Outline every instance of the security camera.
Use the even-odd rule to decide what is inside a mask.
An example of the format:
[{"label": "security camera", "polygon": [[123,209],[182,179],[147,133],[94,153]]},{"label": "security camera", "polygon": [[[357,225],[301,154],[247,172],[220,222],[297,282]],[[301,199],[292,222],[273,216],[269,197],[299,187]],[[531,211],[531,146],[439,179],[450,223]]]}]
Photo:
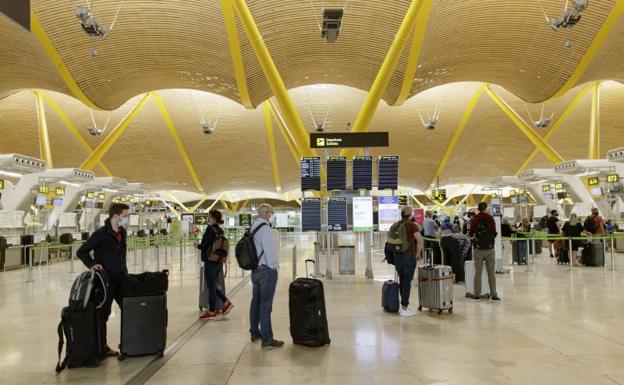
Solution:
[{"label": "security camera", "polygon": [[101,136],[104,131],[104,129],[93,126],[89,126],[88,129],[89,134],[93,136]]},{"label": "security camera", "polygon": [[436,127],[437,121],[439,120],[435,119],[430,119],[425,121],[424,128],[427,130],[434,130]]},{"label": "security camera", "polygon": [[215,129],[210,125],[208,123],[204,123],[200,126],[202,126],[202,131],[203,129],[204,134],[209,135],[213,133]]}]

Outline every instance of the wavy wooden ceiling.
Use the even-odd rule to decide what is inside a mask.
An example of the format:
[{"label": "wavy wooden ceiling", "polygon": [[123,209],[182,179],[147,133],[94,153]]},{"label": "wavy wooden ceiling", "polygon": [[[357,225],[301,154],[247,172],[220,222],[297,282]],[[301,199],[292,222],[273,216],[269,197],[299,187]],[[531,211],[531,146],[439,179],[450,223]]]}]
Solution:
[{"label": "wavy wooden ceiling", "polygon": [[[219,0],[124,0],[115,27],[106,39],[95,42],[82,31],[73,9],[87,0],[32,0],[33,10],[81,90],[93,103],[111,112],[94,112],[100,124],[110,115],[112,125],[120,121],[145,92],[159,89],[207,193],[242,188],[275,191],[262,109],[245,110],[240,104]],[[382,102],[369,129],[391,131],[392,153],[398,153],[407,165],[401,169],[401,184],[421,188],[427,187],[469,100],[483,81],[495,84],[494,90],[528,121],[524,99],[536,103],[550,98],[568,81],[616,2],[612,0],[592,1],[579,24],[568,31],[552,31],[545,22],[541,8],[550,16],[560,16],[565,0],[542,0],[527,3],[515,0],[434,0],[409,101],[396,108]],[[384,58],[410,1],[369,0],[355,1],[248,0],[248,4],[279,71],[291,94],[307,129],[312,130],[311,112],[320,120],[328,110],[328,130],[342,131],[354,120]],[[90,120],[88,108],[68,95],[69,91],[35,37],[0,15],[0,98],[0,151],[38,156],[34,95],[24,89],[38,88],[57,92],[48,92],[83,133],[93,148],[103,139],[85,133]],[[480,99],[457,148],[441,178],[441,183],[486,181],[493,175],[512,174],[534,147],[485,94]],[[149,183],[162,188],[194,190],[194,185],[152,100],[103,160],[115,175]],[[624,18],[618,21],[580,78],[579,85],[595,80],[623,80]],[[564,158],[586,157],[591,98],[587,95],[550,142]],[[624,100],[624,86],[603,82],[601,153],[624,144],[619,108]],[[55,166],[75,166],[88,156],[50,108],[48,115]],[[272,94],[240,23],[237,27],[252,104],[259,105]],[[346,6],[346,14],[338,42],[331,45],[321,38],[318,26],[322,7]],[[298,169],[284,141],[276,128],[278,157],[284,191],[298,187]],[[399,95],[409,51],[410,38],[383,98],[391,105]],[[120,0],[95,0],[94,16],[105,26],[112,22]],[[433,133],[424,132],[417,113],[431,111],[436,105],[444,105],[440,123]],[[220,115],[218,131],[208,138],[199,130],[198,107],[211,116]],[[546,110],[558,116],[579,91],[577,87],[560,98],[549,101]],[[539,154],[530,167],[545,166],[549,163]],[[477,152],[483,161],[476,167],[471,160]],[[526,105],[535,116],[542,105]],[[99,55],[91,57],[91,49],[96,48]]]}]

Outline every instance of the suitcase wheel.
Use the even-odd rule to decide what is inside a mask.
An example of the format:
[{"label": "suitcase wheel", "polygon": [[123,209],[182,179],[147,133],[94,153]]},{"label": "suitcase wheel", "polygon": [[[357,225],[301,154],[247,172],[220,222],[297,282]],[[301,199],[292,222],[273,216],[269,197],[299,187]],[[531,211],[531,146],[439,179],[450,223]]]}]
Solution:
[{"label": "suitcase wheel", "polygon": [[451,314],[453,313],[453,308],[451,308],[448,310],[450,315]]},{"label": "suitcase wheel", "polygon": [[127,357],[126,354],[120,353],[117,358],[118,358],[118,361],[124,361],[126,358]]},{"label": "suitcase wheel", "polygon": [[443,311],[443,309],[441,309],[438,311],[438,315],[440,315]]},{"label": "suitcase wheel", "polygon": [[164,355],[164,350],[159,352],[158,351],[157,358],[162,358]]},{"label": "suitcase wheel", "polygon": [[420,311],[422,311],[422,306],[418,306],[417,310]]}]

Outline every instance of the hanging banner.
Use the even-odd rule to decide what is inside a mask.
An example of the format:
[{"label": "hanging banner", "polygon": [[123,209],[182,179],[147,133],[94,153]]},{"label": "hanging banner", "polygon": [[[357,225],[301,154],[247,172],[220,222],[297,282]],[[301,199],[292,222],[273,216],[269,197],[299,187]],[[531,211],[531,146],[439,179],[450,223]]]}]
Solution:
[{"label": "hanging banner", "polygon": [[415,209],[414,210],[414,216],[415,222],[419,224],[419,225],[423,225],[424,224],[425,214],[425,210],[422,208],[417,208]]},{"label": "hanging banner", "polygon": [[389,231],[391,226],[400,219],[400,213],[398,201],[399,196],[382,196],[378,198],[379,222],[379,231]]},{"label": "hanging banner", "polygon": [[372,197],[353,197],[353,232],[362,232],[373,231],[373,204]]}]

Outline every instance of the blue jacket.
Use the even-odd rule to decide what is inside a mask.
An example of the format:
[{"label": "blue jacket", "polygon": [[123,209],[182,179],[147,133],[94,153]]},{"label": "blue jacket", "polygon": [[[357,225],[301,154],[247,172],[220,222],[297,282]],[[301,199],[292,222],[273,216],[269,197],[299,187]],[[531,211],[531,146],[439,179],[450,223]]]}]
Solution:
[{"label": "blue jacket", "polygon": [[[126,262],[127,242],[127,235],[126,231],[123,227],[119,227],[122,238],[120,243],[115,236],[109,219],[107,219],[104,226],[95,231],[83,245],[78,250],[76,254],[88,268],[100,263],[112,282],[120,280],[122,276],[128,273]],[[93,250],[93,257],[90,255]]]}]

